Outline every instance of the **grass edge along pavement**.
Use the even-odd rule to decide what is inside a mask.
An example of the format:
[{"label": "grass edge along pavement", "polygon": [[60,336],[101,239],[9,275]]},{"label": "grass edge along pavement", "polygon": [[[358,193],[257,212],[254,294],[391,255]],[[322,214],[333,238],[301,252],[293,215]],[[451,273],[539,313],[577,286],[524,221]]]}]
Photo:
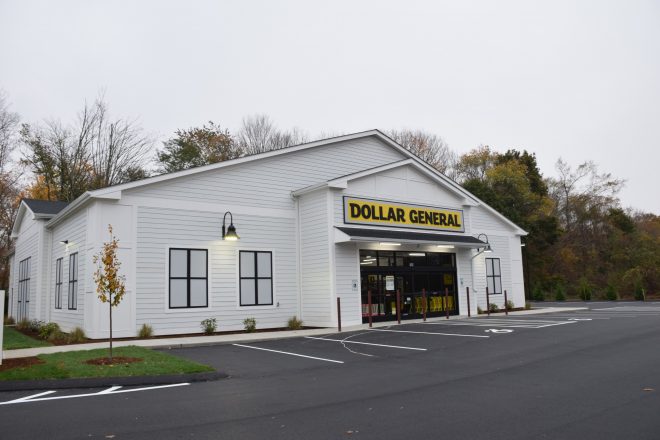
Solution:
[{"label": "grass edge along pavement", "polygon": [[12,327],[8,326],[4,326],[2,346],[2,350],[10,350],[27,348],[31,348],[51,346],[52,344],[46,341],[33,338],[33,337],[26,335]]},{"label": "grass edge along pavement", "polygon": [[142,347],[132,346],[118,347],[113,351],[116,356],[139,358],[143,361],[125,364],[107,365],[90,365],[84,361],[108,356],[108,349],[84,350],[40,355],[36,357],[43,363],[21,367],[11,368],[0,372],[0,383],[7,383],[11,381],[86,378],[104,378],[150,376],[207,373],[215,371],[212,367],[187,360],[176,356]]}]

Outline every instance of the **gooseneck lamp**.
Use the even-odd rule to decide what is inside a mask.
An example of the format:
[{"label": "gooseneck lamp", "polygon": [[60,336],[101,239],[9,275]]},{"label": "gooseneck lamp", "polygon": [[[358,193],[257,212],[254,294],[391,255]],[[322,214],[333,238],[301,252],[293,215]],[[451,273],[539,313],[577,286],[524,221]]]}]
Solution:
[{"label": "gooseneck lamp", "polygon": [[485,239],[485,244],[484,248],[476,253],[472,258],[473,259],[479,255],[483,253],[489,253],[493,252],[491,245],[489,243],[488,237],[485,233],[480,233],[477,237],[477,239],[481,240],[483,236]]},{"label": "gooseneck lamp", "polygon": [[[223,219],[222,232],[222,239],[229,241],[235,241],[241,238],[237,235],[235,226],[233,224],[233,216],[231,212],[227,211],[224,215]],[[230,219],[230,224],[228,228],[226,228],[226,218],[229,213]]]}]

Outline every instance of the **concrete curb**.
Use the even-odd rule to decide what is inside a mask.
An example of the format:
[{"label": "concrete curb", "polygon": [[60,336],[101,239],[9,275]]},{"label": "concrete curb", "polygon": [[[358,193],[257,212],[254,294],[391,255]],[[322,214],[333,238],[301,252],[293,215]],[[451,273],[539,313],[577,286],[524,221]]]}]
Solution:
[{"label": "concrete curb", "polygon": [[219,380],[228,377],[228,375],[214,371],[212,372],[168,375],[150,376],[105,377],[99,378],[82,378],[60,379],[30,380],[8,381],[0,381],[0,391],[19,391],[82,388],[99,388],[117,386],[157,385],[188,382],[203,382]]}]

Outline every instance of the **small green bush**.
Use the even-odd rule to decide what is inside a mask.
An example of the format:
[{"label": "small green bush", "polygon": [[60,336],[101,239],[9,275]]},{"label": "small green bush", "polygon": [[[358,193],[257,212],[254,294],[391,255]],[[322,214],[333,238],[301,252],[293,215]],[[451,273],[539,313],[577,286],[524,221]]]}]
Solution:
[{"label": "small green bush", "polygon": [[585,277],[581,277],[579,282],[578,289],[578,296],[584,301],[590,301],[592,297],[593,287]]},{"label": "small green bush", "polygon": [[68,335],[62,331],[58,329],[50,333],[50,335],[46,338],[49,342],[54,343],[68,343]]},{"label": "small green bush", "polygon": [[532,295],[532,299],[536,301],[543,301],[545,300],[545,296],[541,287],[537,285],[533,288]]},{"label": "small green bush", "polygon": [[484,313],[483,309],[479,306],[477,308],[477,312],[478,314],[482,314]]},{"label": "small green bush", "polygon": [[39,331],[39,338],[46,340],[50,340],[51,336],[55,334],[61,334],[62,332],[58,324],[53,322],[49,322],[40,326]]},{"label": "small green bush", "polygon": [[565,289],[564,289],[563,285],[557,285],[555,288],[555,301],[565,301],[566,299]]},{"label": "small green bush", "polygon": [[16,329],[20,331],[29,331],[30,329],[30,321],[26,318],[22,318],[16,325]]},{"label": "small green bush", "polygon": [[14,325],[15,323],[15,319],[11,316],[6,316],[4,319],[4,325]]},{"label": "small green bush", "polygon": [[207,318],[209,319],[202,320],[200,324],[202,328],[204,333],[208,335],[211,335],[216,332],[217,328],[217,322],[216,318]]},{"label": "small green bush", "polygon": [[67,336],[67,342],[71,344],[80,343],[81,343],[85,342],[87,338],[85,333],[83,329],[79,327],[75,327]]},{"label": "small green bush", "polygon": [[532,307],[531,303],[527,302],[525,304],[525,310],[531,310],[532,308]]},{"label": "small green bush", "polygon": [[634,299],[638,301],[645,301],[645,290],[642,286],[641,284],[637,284],[634,291]]},{"label": "small green bush", "polygon": [[505,305],[506,309],[510,311],[514,309],[515,307],[515,306],[512,300],[507,300]]},{"label": "small green bush", "polygon": [[500,309],[498,305],[494,303],[490,303],[489,308],[489,310],[491,313],[498,312]]},{"label": "small green bush", "polygon": [[615,301],[619,298],[618,297],[616,290],[613,285],[609,284],[606,289],[606,291],[605,296],[607,300],[611,301]]},{"label": "small green bush", "polygon": [[36,333],[40,333],[42,326],[46,325],[47,324],[43,321],[38,320],[34,319],[34,320],[29,321],[29,331]]},{"label": "small green bush", "polygon": [[138,334],[138,338],[145,339],[153,337],[153,328],[149,325],[145,323],[141,327]]},{"label": "small green bush", "polygon": [[247,318],[243,321],[244,327],[246,332],[250,333],[256,331],[256,319],[252,317],[251,318]]},{"label": "small green bush", "polygon": [[296,317],[298,316],[294,316],[288,320],[287,324],[287,328],[290,330],[297,330],[302,328],[303,323],[304,322]]}]

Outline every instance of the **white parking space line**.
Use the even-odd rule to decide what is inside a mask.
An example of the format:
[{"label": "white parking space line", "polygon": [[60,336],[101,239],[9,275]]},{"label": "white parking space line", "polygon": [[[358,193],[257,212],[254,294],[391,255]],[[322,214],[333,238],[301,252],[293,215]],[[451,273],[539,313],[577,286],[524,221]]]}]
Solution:
[{"label": "white parking space line", "polygon": [[105,396],[115,394],[136,392],[184,386],[190,385],[190,383],[180,383],[174,384],[153,386],[123,390],[118,390],[122,386],[115,386],[99,392],[70,395],[47,397],[38,397],[45,395],[55,393],[55,391],[49,391],[4,402],[0,402],[0,405],[5,405],[21,403],[28,403],[40,401],[45,401],[97,396]]},{"label": "white parking space line", "polygon": [[324,358],[311,356],[295,353],[276,350],[239,344],[231,344],[235,346],[252,349],[289,355],[299,357],[317,360],[335,363],[343,364],[343,361],[335,360]]},{"label": "white parking space line", "polygon": [[468,321],[466,320],[459,321],[435,322],[427,322],[423,324],[430,325],[461,326],[488,327],[526,328],[534,329],[573,323],[577,321],[542,321],[536,320],[532,321],[507,319],[499,319],[479,318],[481,319]]},{"label": "white parking space line", "polygon": [[306,336],[306,339],[318,340],[343,343],[350,344],[356,344],[374,346],[389,348],[402,349],[421,351],[427,351],[427,348],[422,348],[402,346],[382,344],[362,342],[358,341],[345,340],[339,339],[332,339],[316,337]]},{"label": "white parking space line", "polygon": [[423,334],[431,335],[448,336],[464,337],[481,338],[489,338],[489,336],[477,335],[460,334],[450,333],[428,332],[401,330],[381,329],[371,328],[370,331],[390,332],[399,333]]}]

